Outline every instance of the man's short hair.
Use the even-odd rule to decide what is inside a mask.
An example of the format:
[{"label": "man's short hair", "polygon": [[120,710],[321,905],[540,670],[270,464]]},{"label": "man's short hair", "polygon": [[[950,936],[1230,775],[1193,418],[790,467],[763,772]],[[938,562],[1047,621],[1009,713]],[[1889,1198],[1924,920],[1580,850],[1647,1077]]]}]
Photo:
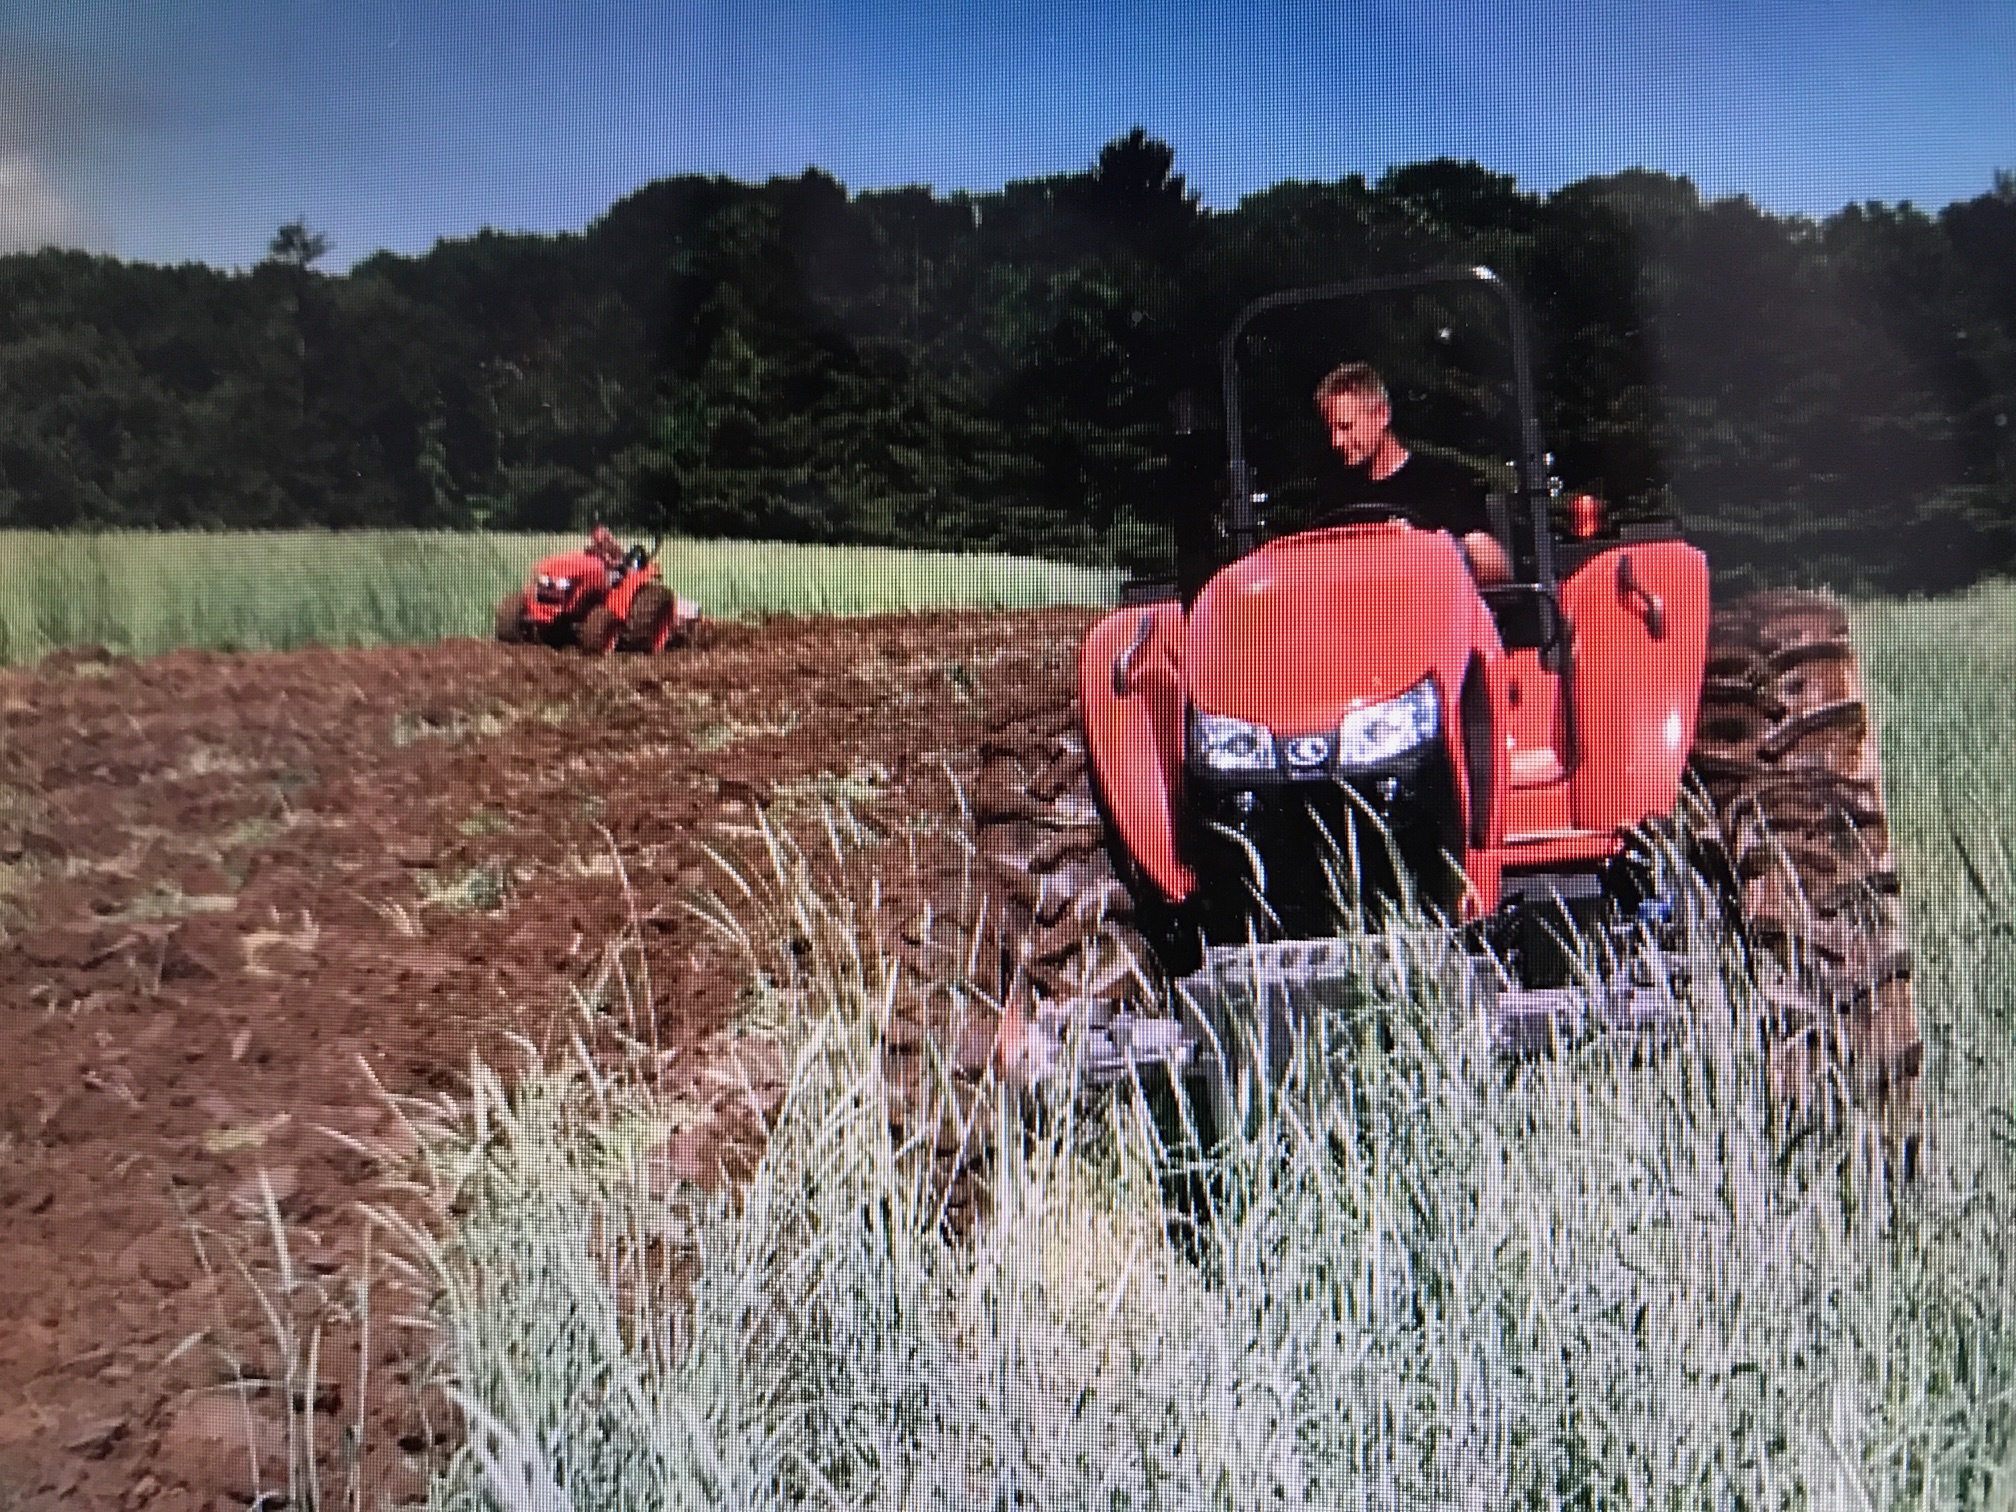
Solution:
[{"label": "man's short hair", "polygon": [[1390,404],[1389,396],[1380,375],[1369,363],[1354,361],[1339,365],[1327,374],[1315,389],[1314,402],[1319,408],[1333,398],[1346,394],[1352,394],[1382,404]]}]

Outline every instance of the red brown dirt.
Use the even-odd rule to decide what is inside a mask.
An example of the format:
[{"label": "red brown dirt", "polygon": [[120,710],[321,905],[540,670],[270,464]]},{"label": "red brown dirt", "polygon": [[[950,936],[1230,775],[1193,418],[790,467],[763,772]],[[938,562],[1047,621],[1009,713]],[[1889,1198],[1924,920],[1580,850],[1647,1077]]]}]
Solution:
[{"label": "red brown dirt", "polygon": [[[240,656],[184,651],[140,663],[72,652],[0,677],[0,1507],[245,1507],[254,1497],[251,1442],[264,1444],[261,1486],[275,1489],[279,1402],[231,1390],[227,1347],[255,1374],[274,1363],[251,1290],[219,1257],[231,1249],[256,1258],[258,1172],[268,1173],[303,1274],[339,1286],[360,1264],[360,1203],[378,1196],[379,1169],[324,1131],[378,1140],[393,1128],[361,1065],[392,1093],[451,1092],[464,1084],[473,1052],[513,1065],[507,1035],[556,1044],[569,1022],[570,989],[592,984],[610,943],[631,924],[651,965],[657,1038],[698,1079],[737,1008],[741,963],[684,905],[715,881],[705,849],[747,845],[759,805],[776,814],[840,788],[885,831],[957,817],[951,774],[976,775],[987,731],[1057,697],[1088,615],[1053,611],[721,626],[703,646],[659,657],[598,658],[471,641],[421,648]],[[420,1493],[429,1450],[411,1365],[421,1343],[381,1320],[374,1327],[363,1471],[367,1506]],[[332,1447],[357,1416],[355,1341],[338,1328],[323,1347],[317,1442]],[[339,1450],[324,1448],[324,1488],[340,1499],[345,1473]],[[205,1276],[191,1233],[203,1232],[220,1275]]]}]

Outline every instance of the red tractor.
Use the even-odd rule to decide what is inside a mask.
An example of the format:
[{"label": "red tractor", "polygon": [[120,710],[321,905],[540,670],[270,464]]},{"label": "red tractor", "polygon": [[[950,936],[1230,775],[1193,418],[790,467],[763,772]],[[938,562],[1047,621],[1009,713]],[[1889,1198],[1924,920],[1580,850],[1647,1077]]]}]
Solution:
[{"label": "red tractor", "polygon": [[[1766,594],[1713,614],[1707,560],[1667,523],[1608,523],[1592,498],[1564,499],[1541,435],[1520,304],[1487,268],[1286,291],[1242,311],[1222,346],[1227,491],[1219,507],[1220,559],[1184,587],[1147,593],[1096,623],[1082,645],[1075,709],[1031,716],[993,742],[974,806],[982,844],[1032,916],[1004,1055],[1035,1071],[1054,1059],[1069,1022],[1085,1025],[1088,1074],[1124,1078],[1146,1061],[1205,1071],[1233,1037],[1216,1015],[1227,977],[1272,983],[1284,1004],[1337,968],[1340,905],[1370,917],[1403,896],[1464,929],[1490,963],[1485,992],[1498,1044],[1519,1053],[1596,1025],[1641,1026],[1671,1010],[1632,958],[1657,942],[1684,901],[1643,840],[1673,818],[1691,773],[1714,812],[1712,841],[1749,948],[1778,962],[1780,1064],[1837,1052],[1908,1118],[1921,1056],[1873,739],[1844,615],[1831,598]],[[1248,454],[1241,362],[1294,344],[1244,341],[1267,316],[1304,326],[1320,307],[1375,295],[1451,298],[1450,284],[1487,292],[1511,372],[1505,430],[1488,511],[1510,580],[1482,587],[1459,542],[1376,500],[1267,538],[1261,474]],[[1577,942],[1594,938],[1614,970],[1594,983]]]},{"label": "red tractor", "polygon": [[587,549],[551,555],[537,563],[525,588],[509,593],[496,610],[496,638],[507,643],[538,641],[552,645],[575,644],[592,655],[619,649],[653,653],[690,637],[699,620],[698,605],[672,592],[660,579],[656,543],[649,549],[637,544],[618,555],[613,548],[606,555]]}]

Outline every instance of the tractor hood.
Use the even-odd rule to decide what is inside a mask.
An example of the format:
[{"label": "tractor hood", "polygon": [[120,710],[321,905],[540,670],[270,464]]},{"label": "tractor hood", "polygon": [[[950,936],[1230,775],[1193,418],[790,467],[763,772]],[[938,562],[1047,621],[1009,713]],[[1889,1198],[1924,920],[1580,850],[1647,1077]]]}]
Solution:
[{"label": "tractor hood", "polygon": [[573,551],[556,554],[540,560],[534,569],[535,577],[566,578],[573,584],[585,579],[599,581],[605,577],[608,570],[605,563],[584,551]]},{"label": "tractor hood", "polygon": [[1183,644],[1189,701],[1201,711],[1243,718],[1284,734],[1323,729],[1348,709],[1393,698],[1434,672],[1446,698],[1459,682],[1482,605],[1459,549],[1451,537],[1395,523],[1312,531],[1275,541],[1216,575],[1191,610]]}]

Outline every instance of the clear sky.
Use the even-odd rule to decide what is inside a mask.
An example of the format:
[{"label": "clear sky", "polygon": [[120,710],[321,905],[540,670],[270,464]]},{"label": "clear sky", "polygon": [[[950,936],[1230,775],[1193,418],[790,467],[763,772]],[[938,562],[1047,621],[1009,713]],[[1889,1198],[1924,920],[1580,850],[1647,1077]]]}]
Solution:
[{"label": "clear sky", "polygon": [[548,0],[0,0],[0,250],[57,241],[149,260],[250,264],[278,223],[300,215],[332,238],[339,267],[381,246],[410,252],[480,228],[577,229],[624,193],[657,176],[699,170],[755,179],[816,164],[856,189],[911,183],[986,191],[1007,179],[1085,167],[1103,142],[1138,123],[1175,145],[1179,169],[1214,207],[1286,177],[1325,179],[1438,155],[1470,156],[1542,190],[1583,175],[1640,165],[1689,174],[1708,194],[1743,192],[1772,209],[1825,213],[1862,198],[1937,206],[1987,190],[1995,167],[2016,167],[2016,1],[1595,0],[1414,0],[1289,5],[1261,0],[919,0],[915,4]]}]

